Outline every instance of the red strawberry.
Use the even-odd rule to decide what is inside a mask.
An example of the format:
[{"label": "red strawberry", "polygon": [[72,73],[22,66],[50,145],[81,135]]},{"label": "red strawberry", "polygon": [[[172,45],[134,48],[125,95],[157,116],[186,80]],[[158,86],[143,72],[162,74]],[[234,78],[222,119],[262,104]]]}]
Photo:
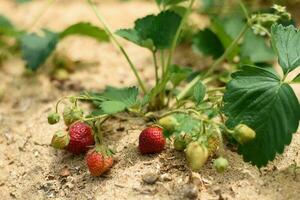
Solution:
[{"label": "red strawberry", "polygon": [[91,174],[91,175],[95,176],[99,176],[103,173],[105,164],[103,155],[100,153],[96,151],[92,151],[88,153],[86,157],[86,162],[89,170]]},{"label": "red strawberry", "polygon": [[106,157],[104,160],[104,162],[103,173],[107,171],[112,167],[113,163],[113,158],[111,157]]},{"label": "red strawberry", "polygon": [[142,154],[158,153],[162,151],[164,148],[166,141],[163,134],[163,129],[162,129],[158,127],[148,127],[142,131],[139,137],[139,149]]},{"label": "red strawberry", "polygon": [[88,125],[82,122],[76,122],[72,124],[69,129],[70,140],[69,144],[66,149],[71,152],[75,154],[79,154],[87,151],[90,145],[91,146],[95,144],[92,128]]}]

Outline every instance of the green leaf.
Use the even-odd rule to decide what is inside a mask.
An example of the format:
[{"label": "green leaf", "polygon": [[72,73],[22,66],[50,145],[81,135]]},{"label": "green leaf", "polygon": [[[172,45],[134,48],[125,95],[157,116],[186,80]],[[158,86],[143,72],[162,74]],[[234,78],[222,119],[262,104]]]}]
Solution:
[{"label": "green leaf", "polygon": [[145,39],[141,38],[141,37],[137,31],[132,29],[121,29],[117,31],[116,34],[123,38],[136,44],[142,47],[144,47],[150,49],[150,50],[153,49],[153,41],[150,39]]},{"label": "green leaf", "polygon": [[171,5],[175,5],[186,1],[188,0],[156,0],[156,3],[159,5],[164,5],[166,6]]},{"label": "green leaf", "polygon": [[119,88],[111,87],[109,85],[101,95],[106,98],[110,100],[116,101],[120,101],[122,102],[128,107],[136,105],[137,101],[138,92],[138,88],[137,87]]},{"label": "green leaf", "polygon": [[120,101],[106,101],[101,103],[101,107],[102,111],[106,114],[116,114],[116,113],[124,111],[126,108],[127,107],[125,103]]},{"label": "green leaf", "polygon": [[33,0],[16,0],[16,2],[20,4],[25,3],[27,3]]},{"label": "green leaf", "polygon": [[226,33],[230,36],[232,40],[237,37],[240,32],[246,24],[245,20],[244,22],[243,14],[237,13],[236,13],[228,16],[223,19],[220,19],[220,21],[223,26]]},{"label": "green leaf", "polygon": [[242,60],[248,59],[253,63],[272,62],[275,58],[275,54],[273,50],[270,46],[268,46],[264,38],[260,36],[256,35],[251,31],[248,31],[245,36],[244,41],[241,47],[241,52],[240,52]]},{"label": "green leaf", "polygon": [[206,28],[206,29],[198,31],[193,37],[192,44],[193,42],[193,49],[197,52],[199,52],[205,55],[210,55],[215,59],[221,56],[224,52],[224,48],[221,42],[216,34],[209,29]]},{"label": "green leaf", "polygon": [[299,74],[291,81],[294,83],[300,83],[300,74]]},{"label": "green leaf", "polygon": [[[231,43],[232,43],[233,39],[231,36],[232,33],[230,32],[226,32],[225,22],[220,19],[216,17],[213,17],[212,20],[211,26],[211,30],[217,35],[222,44],[224,49],[228,48]],[[228,59],[233,60],[234,56],[238,54],[239,50],[239,48],[237,47],[235,47],[228,56]]]},{"label": "green leaf", "polygon": [[53,52],[59,39],[59,34],[47,30],[43,30],[45,35],[41,36],[40,36],[34,33],[22,35],[21,40],[21,51],[23,59],[26,61],[26,67],[27,67],[32,70],[35,70],[43,64],[51,53]]},{"label": "green leaf", "polygon": [[175,87],[179,85],[182,81],[188,78],[192,72],[192,69],[187,67],[181,67],[177,65],[172,65],[170,69],[170,80]]},{"label": "green leaf", "polygon": [[175,117],[179,125],[175,127],[175,131],[179,133],[182,132],[184,132],[188,134],[198,133],[201,128],[201,124],[200,122],[189,115],[183,114],[175,114],[171,116],[173,116]]},{"label": "green leaf", "polygon": [[285,74],[286,74],[294,69],[300,65],[300,32],[295,27],[291,25],[292,26],[285,27],[281,25],[274,25],[271,27],[272,41],[273,46],[277,53],[279,58],[279,63],[284,73]]},{"label": "green leaf", "polygon": [[9,19],[2,15],[0,15],[0,26],[1,30],[3,28],[13,28],[14,27],[10,21]]},{"label": "green leaf", "polygon": [[100,42],[105,41],[109,41],[109,37],[104,30],[87,22],[81,22],[70,26],[60,33],[60,37],[63,38],[64,38],[71,35],[78,35],[87,36],[95,39]]},{"label": "green leaf", "polygon": [[101,108],[104,113],[109,114],[115,114],[115,113],[124,111],[125,109],[133,107],[139,105],[141,102],[137,100],[138,94],[138,88],[136,87],[122,88],[117,88],[109,86],[101,93],[89,93],[88,95],[92,97],[93,99],[93,104],[98,107]]},{"label": "green leaf", "polygon": [[228,119],[226,123],[229,128],[232,128],[241,123],[245,124],[255,130],[256,134],[256,138],[248,143],[239,146],[239,153],[243,155],[244,160],[250,162],[254,165],[261,167],[274,159],[277,153],[283,153],[284,147],[290,143],[292,138],[292,134],[296,132],[298,127],[300,116],[300,106],[297,98],[291,87],[286,83],[282,82],[278,76],[274,71],[267,69],[247,66],[242,68],[242,70],[237,72],[232,75],[232,80],[228,83],[224,97],[224,112]]},{"label": "green leaf", "polygon": [[194,89],[193,96],[196,102],[196,104],[198,104],[202,102],[205,96],[206,92],[206,87],[200,80],[194,87]]},{"label": "green leaf", "polygon": [[0,35],[13,36],[15,36],[16,32],[17,32],[14,26],[9,19],[2,15],[0,15]]},{"label": "green leaf", "polygon": [[154,46],[156,49],[165,49],[170,47],[180,23],[181,17],[172,11],[163,11],[156,16],[152,15],[149,15],[143,18],[139,19],[135,21],[135,27],[132,29],[122,29],[117,31],[116,34],[140,46],[145,47],[152,51]]}]

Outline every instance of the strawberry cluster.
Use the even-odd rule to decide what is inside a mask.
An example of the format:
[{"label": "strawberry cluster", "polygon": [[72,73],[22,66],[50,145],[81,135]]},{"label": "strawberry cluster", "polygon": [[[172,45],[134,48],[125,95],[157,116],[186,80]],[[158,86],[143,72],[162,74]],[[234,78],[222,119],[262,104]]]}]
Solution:
[{"label": "strawberry cluster", "polygon": [[[92,123],[87,124],[84,120],[84,111],[76,107],[77,108],[65,107],[63,114],[63,118],[66,126],[67,126],[66,130],[62,130],[55,132],[52,138],[51,145],[53,147],[56,149],[66,150],[76,155],[88,152],[86,155],[86,163],[91,175],[96,176],[100,176],[111,168],[113,164],[113,159],[110,152],[103,143],[102,138],[100,139],[96,130],[97,130]],[[49,124],[54,124],[59,122],[60,117],[58,112],[48,115],[48,120]]]}]

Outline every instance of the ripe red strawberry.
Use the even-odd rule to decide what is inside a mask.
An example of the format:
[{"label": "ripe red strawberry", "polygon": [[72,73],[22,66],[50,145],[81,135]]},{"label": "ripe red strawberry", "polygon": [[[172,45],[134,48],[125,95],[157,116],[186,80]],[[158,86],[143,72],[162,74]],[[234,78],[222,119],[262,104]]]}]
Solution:
[{"label": "ripe red strawberry", "polygon": [[113,163],[113,158],[111,157],[107,157],[105,158],[104,159],[104,163],[103,172],[102,173],[106,172],[107,171],[112,167]]},{"label": "ripe red strawberry", "polygon": [[90,145],[91,146],[95,144],[92,128],[88,125],[84,123],[79,121],[72,124],[69,129],[70,140],[69,144],[66,149],[71,152],[75,154],[79,154],[87,151]]},{"label": "ripe red strawberry", "polygon": [[139,137],[139,149],[142,154],[158,153],[162,151],[164,148],[166,141],[163,134],[163,129],[162,129],[158,127],[148,127],[142,131]]},{"label": "ripe red strawberry", "polygon": [[99,152],[95,151],[92,151],[87,154],[86,159],[87,166],[91,174],[91,175],[95,176],[99,176],[103,173],[105,164],[103,155]]}]

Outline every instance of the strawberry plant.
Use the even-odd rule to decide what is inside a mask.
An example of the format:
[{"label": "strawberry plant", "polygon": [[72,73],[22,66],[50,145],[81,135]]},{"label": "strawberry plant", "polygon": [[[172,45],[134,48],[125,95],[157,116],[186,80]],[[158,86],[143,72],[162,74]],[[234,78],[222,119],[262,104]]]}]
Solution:
[{"label": "strawberry plant", "polygon": [[[243,14],[242,18],[232,18],[236,21],[228,21],[230,18],[220,18],[212,17],[211,27],[199,32],[194,36],[193,43],[194,48],[206,55],[211,55],[215,60],[212,65],[200,73],[173,63],[174,52],[182,39],[182,32],[195,5],[195,0],[156,0],[160,12],[136,20],[132,28],[121,29],[113,33],[91,0],[87,0],[102,25],[105,32],[116,45],[124,56],[137,80],[138,86],[119,88],[107,86],[105,90],[100,92],[86,91],[76,96],[71,96],[66,98],[72,106],[65,108],[63,115],[66,124],[69,128],[69,135],[61,134],[55,134],[55,138],[62,138],[71,144],[74,123],[84,124],[92,129],[95,143],[95,147],[87,156],[87,164],[92,174],[101,175],[105,164],[105,156],[110,158],[111,152],[104,143],[101,126],[106,120],[125,111],[135,117],[140,117],[153,122],[153,126],[146,128],[141,134],[139,140],[139,149],[143,154],[161,152],[165,145],[165,138],[169,138],[176,150],[185,152],[188,164],[192,170],[199,171],[208,160],[216,155],[221,156],[214,161],[214,166],[218,172],[224,172],[228,166],[224,149],[225,144],[231,143],[237,147],[244,160],[258,167],[265,166],[279,154],[283,153],[285,146],[290,144],[293,135],[297,130],[299,124],[300,114],[299,101],[290,85],[298,78],[291,81],[287,79],[288,75],[300,65],[300,32],[292,25],[287,25],[282,21],[289,20],[290,16],[283,7],[275,5],[272,13],[249,13],[243,2],[239,0],[239,5]],[[153,67],[155,82],[155,86],[147,85],[119,40],[117,36],[125,39],[143,48],[148,49],[153,58]],[[89,103],[94,107],[89,114],[79,107],[79,103]],[[55,113],[50,116],[50,123],[55,123],[59,121],[58,112],[58,106],[61,100],[57,104]],[[282,72],[276,71],[270,66],[276,56]],[[221,70],[222,65],[225,61],[234,66],[228,71]],[[229,80],[221,81],[222,73],[230,73]],[[54,33],[44,32],[50,37]],[[85,145],[85,151],[89,148],[94,148]],[[78,138],[80,143],[86,140]],[[267,43],[271,41],[273,48]],[[221,73],[216,73],[217,68]]]},{"label": "strawberry plant", "polygon": [[89,37],[99,42],[108,42],[109,38],[103,29],[86,22],[81,22],[71,25],[60,32],[56,32],[45,29],[38,33],[31,33],[30,30],[20,30],[14,26],[10,20],[4,16],[0,15],[0,63],[14,55],[18,55],[20,54],[24,61],[27,70],[35,72],[49,60],[52,67],[50,75],[54,78],[60,80],[64,80],[68,77],[68,73],[73,72],[75,63],[67,57],[56,51],[57,44],[67,37],[73,35],[79,35]]}]

